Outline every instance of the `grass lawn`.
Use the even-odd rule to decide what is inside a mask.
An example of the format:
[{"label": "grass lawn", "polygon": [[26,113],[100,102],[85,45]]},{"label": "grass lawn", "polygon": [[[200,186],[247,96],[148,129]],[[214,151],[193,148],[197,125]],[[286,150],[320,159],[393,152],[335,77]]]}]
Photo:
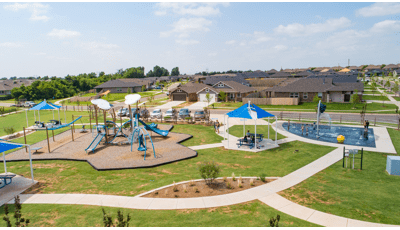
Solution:
[{"label": "grass lawn", "polygon": [[364,94],[372,94],[381,95],[381,92],[377,91],[371,91],[373,90],[369,91],[364,91]]},{"label": "grass lawn", "polygon": [[152,102],[146,101],[145,104],[147,106],[156,106],[164,104],[166,100],[167,101],[170,98],[168,97],[164,97],[156,99],[155,98]]},{"label": "grass lawn", "polygon": [[[26,115],[24,110],[22,112],[15,114],[8,115],[0,118],[0,136],[8,135],[4,131],[3,127],[9,127],[13,126],[16,131],[22,131],[24,126],[26,128]],[[75,115],[76,120],[77,116],[84,115],[89,116],[88,112],[66,111],[66,117],[67,123],[72,121],[72,115]],[[40,111],[40,120],[46,122],[53,119],[53,111]],[[34,125],[35,118],[33,112],[29,110],[28,115],[28,122],[29,126]],[[82,119],[82,123],[89,122],[89,117],[84,117],[75,124],[80,124]],[[60,110],[60,118],[64,124],[64,112]],[[54,117],[57,121],[58,117],[58,111],[54,111]],[[39,120],[38,114],[36,111],[36,119]]]},{"label": "grass lawn", "polygon": [[16,107],[0,107],[0,115],[3,114],[13,112],[20,110],[21,110],[20,108]]},{"label": "grass lawn", "polygon": [[[229,128],[229,134],[230,134],[237,137],[243,137],[243,125],[235,125]],[[257,125],[257,134],[264,134],[264,139],[268,138],[268,126],[266,125]],[[245,125],[245,131],[247,134],[247,130],[250,130],[250,133],[254,133],[255,131],[255,126],[253,125]],[[270,128],[270,139],[275,140],[275,132],[273,128],[271,126]],[[278,133],[277,137],[278,139],[279,140],[287,137]]]},{"label": "grass lawn", "polygon": [[388,97],[384,96],[375,96],[363,95],[362,99],[365,100],[371,100],[386,101],[390,101]]},{"label": "grass lawn", "polygon": [[[400,202],[400,196],[398,196],[400,177],[388,175],[386,171],[386,154],[371,152],[364,152],[363,170],[354,170],[347,168],[342,168],[342,160],[299,184],[279,193],[288,199],[299,204],[324,212],[329,213],[343,217],[372,222],[391,224],[400,224],[400,210],[398,205]],[[360,165],[356,163],[356,168]]]},{"label": "grass lawn", "polygon": [[400,101],[400,97],[393,97],[396,101]]},{"label": "grass lawn", "polygon": [[[33,161],[33,167],[35,170],[35,180],[39,181],[40,185],[27,193],[76,193],[121,195],[134,196],[147,191],[177,182],[200,178],[198,171],[198,164],[204,161],[213,161],[220,165],[221,169],[220,176],[231,176],[233,172],[238,176],[258,176],[263,173],[269,176],[275,176],[282,177],[306,165],[335,149],[327,146],[316,145],[296,141],[282,144],[279,148],[263,151],[257,153],[234,150],[227,150],[222,147],[218,148],[198,150],[198,156],[194,158],[160,166],[155,168],[118,170],[106,171],[96,171],[87,162],[53,160],[55,161]],[[7,162],[7,167],[10,172],[26,176],[30,175],[29,161],[22,162]],[[0,164],[0,171],[4,171],[3,164]]]},{"label": "grass lawn", "polygon": [[398,130],[393,129],[389,128],[387,129],[390,136],[393,144],[395,148],[397,153],[400,154],[400,131]]},{"label": "grass lawn", "polygon": [[[280,215],[279,227],[311,227],[316,225],[300,219],[291,216],[276,210],[258,201],[254,201],[246,203],[216,208],[201,209],[173,210],[146,210],[124,209],[109,207],[104,207],[105,211],[115,218],[118,210],[122,210],[125,217],[128,213],[131,216],[130,227],[264,227],[269,226],[268,221],[271,217],[276,217],[276,215]],[[30,227],[103,227],[103,218],[102,207],[98,206],[78,205],[31,204],[22,204],[22,217],[30,219]],[[10,205],[10,214],[13,215],[14,205]],[[0,215],[4,217],[4,210],[2,206],[0,209]],[[1,220],[0,227],[6,227],[5,222]],[[15,218],[11,217],[12,224],[15,224]]]},{"label": "grass lawn", "polygon": [[175,127],[173,127],[172,132],[189,134],[193,136],[194,137],[181,143],[182,145],[187,146],[194,146],[207,144],[220,143],[223,139],[223,138],[215,133],[214,128],[213,126],[194,125],[188,124],[171,124]]},{"label": "grass lawn", "polygon": [[[264,109],[268,111],[269,110],[274,111],[294,111],[315,112],[315,108],[317,107],[317,103],[303,103],[299,105],[258,105],[259,107]],[[353,104],[349,103],[323,103],[327,105],[326,112],[330,113],[335,112],[346,112],[359,113],[365,104],[366,103],[357,103],[356,106],[357,109],[353,109]],[[368,103],[367,109],[367,113],[374,113],[380,110],[386,110],[393,109],[393,113],[397,106],[392,104],[387,104],[383,108],[381,103]],[[232,102],[230,103],[219,103],[213,104],[217,107],[222,107],[237,108],[243,105],[240,101],[236,103]],[[364,98],[369,96],[363,96],[363,99],[368,100]],[[389,100],[386,96],[385,99]],[[370,100],[372,99],[367,99]],[[387,113],[389,112],[384,112]]]}]

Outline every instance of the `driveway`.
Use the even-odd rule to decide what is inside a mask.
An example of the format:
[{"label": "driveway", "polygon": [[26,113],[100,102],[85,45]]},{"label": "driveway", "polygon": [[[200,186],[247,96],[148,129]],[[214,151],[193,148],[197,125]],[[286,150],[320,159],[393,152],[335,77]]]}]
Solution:
[{"label": "driveway", "polygon": [[190,110],[201,110],[205,107],[207,107],[208,103],[206,102],[197,102],[193,104],[186,107],[184,108],[188,108]]}]

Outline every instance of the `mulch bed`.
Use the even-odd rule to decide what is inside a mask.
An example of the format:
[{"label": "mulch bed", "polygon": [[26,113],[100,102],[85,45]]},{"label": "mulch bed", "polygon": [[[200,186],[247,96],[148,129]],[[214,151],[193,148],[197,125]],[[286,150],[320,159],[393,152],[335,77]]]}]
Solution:
[{"label": "mulch bed", "polygon": [[[242,185],[241,189],[238,185],[239,178],[236,178],[236,181],[233,181],[232,178],[227,178],[225,182],[223,179],[216,179],[212,185],[207,185],[204,180],[185,183],[181,184],[175,186],[176,190],[174,192],[174,186],[172,186],[158,190],[152,192],[141,197],[162,198],[189,198],[198,197],[213,196],[227,194],[236,192],[256,187],[273,181],[276,179],[268,179],[264,182],[258,179],[253,178],[253,186],[250,185],[250,178],[242,178]],[[228,188],[228,183],[230,184],[230,188]],[[186,186],[186,191],[184,190]]]}]

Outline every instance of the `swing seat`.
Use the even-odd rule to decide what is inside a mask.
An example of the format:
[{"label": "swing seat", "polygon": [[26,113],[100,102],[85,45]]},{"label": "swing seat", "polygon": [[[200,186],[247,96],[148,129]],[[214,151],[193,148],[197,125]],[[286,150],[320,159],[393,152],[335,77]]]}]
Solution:
[{"label": "swing seat", "polygon": [[139,146],[138,151],[145,151],[148,150],[144,147],[140,147]]}]

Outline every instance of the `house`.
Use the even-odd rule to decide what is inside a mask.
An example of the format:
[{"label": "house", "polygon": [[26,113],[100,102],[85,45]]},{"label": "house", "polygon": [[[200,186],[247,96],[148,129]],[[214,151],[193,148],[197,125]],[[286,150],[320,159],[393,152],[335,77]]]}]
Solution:
[{"label": "house", "polygon": [[289,73],[281,71],[278,72],[270,76],[270,78],[287,78],[292,77],[294,76]]},{"label": "house", "polygon": [[361,71],[362,67],[354,66],[349,66],[348,69],[352,72],[357,72]]},{"label": "house", "polygon": [[303,72],[296,73],[294,76],[295,78],[302,77],[307,77],[313,75],[312,73],[307,71],[303,71]]},{"label": "house", "polygon": [[206,101],[206,96],[208,92],[211,98],[211,103],[219,100],[218,95],[221,91],[225,92],[227,96],[226,101],[241,101],[243,97],[251,93],[255,92],[254,88],[250,87],[234,81],[220,81],[212,85],[208,85],[201,83],[188,83],[171,90],[169,94],[170,99],[174,101],[184,101],[191,102],[202,101]]},{"label": "house", "polygon": [[103,91],[104,92],[108,90],[112,93],[127,93],[130,88],[130,92],[134,93],[135,92],[141,92],[142,90],[142,86],[145,85],[147,89],[148,87],[149,81],[143,81],[136,79],[118,79],[114,80],[111,80],[104,83],[95,87],[94,87],[98,93],[99,92]]},{"label": "house", "polygon": [[13,88],[17,88],[23,86],[21,85],[27,86],[31,85],[36,80],[22,79],[17,79],[15,80],[0,80],[0,95],[11,95],[11,91]]},{"label": "house", "polygon": [[363,83],[359,82],[334,82],[333,79],[335,79],[330,77],[318,78],[309,78],[300,78],[286,85],[279,85],[269,88],[262,92],[267,98],[299,98],[299,102],[312,102],[314,97],[317,96],[324,102],[349,102],[351,96],[355,90],[358,90],[361,100],[364,89]]},{"label": "house", "polygon": [[391,64],[387,65],[382,69],[388,73],[389,72],[391,72],[399,69],[399,66],[394,64]]},{"label": "house", "polygon": [[277,70],[273,69],[270,70],[265,72],[269,75],[272,75],[278,72]]},{"label": "house", "polygon": [[250,86],[249,82],[243,74],[222,74],[218,75],[213,75],[208,77],[204,80],[201,82],[208,85],[213,85],[221,81],[234,81],[244,85]]}]

